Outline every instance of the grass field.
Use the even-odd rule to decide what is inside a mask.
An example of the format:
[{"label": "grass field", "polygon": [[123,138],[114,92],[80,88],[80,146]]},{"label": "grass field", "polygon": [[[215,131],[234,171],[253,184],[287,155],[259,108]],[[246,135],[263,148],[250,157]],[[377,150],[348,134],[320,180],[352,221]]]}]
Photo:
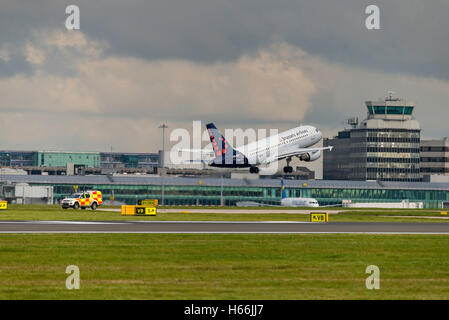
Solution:
[{"label": "grass field", "polygon": [[[122,234],[44,234],[40,235],[0,234],[0,299],[449,299],[449,237],[442,235],[213,235]],[[231,220],[249,221],[256,220],[307,221],[308,214],[286,214],[160,213],[155,217],[130,216],[122,217],[119,212],[62,209],[58,206],[10,205],[8,209],[0,212],[0,220]],[[440,210],[367,210],[330,214],[330,221],[367,221],[448,222],[447,220],[419,218],[419,216],[440,217]],[[381,273],[381,290],[368,290],[365,286],[367,265],[378,265]],[[81,290],[67,290],[65,286],[67,265],[78,265],[81,275]],[[417,216],[416,218],[394,217],[405,216]]]},{"label": "grass field", "polygon": [[[100,235],[65,234],[61,235],[0,235],[0,299],[449,299],[449,240],[448,236],[414,235],[197,235],[126,235],[120,234]],[[65,289],[66,267],[73,264],[80,268],[81,290],[69,290]],[[365,286],[366,277],[365,270],[368,265],[377,265],[380,269],[380,290],[368,290]]]},{"label": "grass field", "polygon": [[[159,213],[155,216],[146,217],[142,216],[121,216],[119,212],[94,211],[89,209],[83,210],[63,209],[59,206],[54,205],[50,206],[46,205],[9,205],[8,209],[0,211],[0,220],[75,220],[98,221],[145,220],[181,221],[185,220],[196,221],[302,221],[308,221],[309,216],[305,214],[278,213],[268,214],[251,213],[247,214],[205,213]],[[368,209],[364,210],[354,211],[346,210],[338,214],[331,214],[328,220],[336,222],[444,222],[448,223],[449,219],[441,219],[440,210],[430,210],[426,209],[414,210],[403,210]],[[418,218],[410,218],[410,216],[415,216]],[[215,206],[214,210],[218,210]]]}]

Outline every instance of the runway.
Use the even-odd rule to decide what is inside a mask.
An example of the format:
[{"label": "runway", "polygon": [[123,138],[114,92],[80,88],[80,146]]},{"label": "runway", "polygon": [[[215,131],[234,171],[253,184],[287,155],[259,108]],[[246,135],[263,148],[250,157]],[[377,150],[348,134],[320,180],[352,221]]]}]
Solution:
[{"label": "runway", "polygon": [[0,221],[0,233],[40,233],[44,234],[53,233],[146,233],[163,234],[167,233],[186,234],[310,234],[318,233],[329,234],[436,234],[449,235],[449,223],[402,223],[387,222],[377,223],[343,222],[319,223],[280,221],[263,221],[259,222],[247,221],[167,221],[80,221]]}]

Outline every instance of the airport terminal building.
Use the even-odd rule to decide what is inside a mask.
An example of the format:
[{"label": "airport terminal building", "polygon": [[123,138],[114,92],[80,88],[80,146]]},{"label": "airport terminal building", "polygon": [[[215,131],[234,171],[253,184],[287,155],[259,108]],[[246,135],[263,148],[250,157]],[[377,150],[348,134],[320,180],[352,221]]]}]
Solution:
[{"label": "airport terminal building", "polygon": [[94,173],[99,174],[104,172],[139,172],[156,173],[159,165],[159,153],[135,153],[113,152],[90,152],[68,151],[35,151],[13,150],[0,150],[0,167],[13,168],[25,170],[29,174],[40,174],[45,173],[51,175],[70,175],[67,165],[70,164],[76,168],[83,168],[78,172],[74,174]]},{"label": "airport terminal building", "polygon": [[449,136],[443,139],[421,140],[421,174],[422,178],[426,180],[430,180],[430,176],[449,176]]},{"label": "airport terminal building", "polygon": [[[150,176],[53,176],[31,175],[0,175],[1,194],[4,198],[3,187],[15,184],[27,184],[31,186],[52,186],[54,203],[58,204],[60,200],[74,192],[75,185],[81,190],[102,190],[104,200],[108,200],[113,194],[115,203],[136,204],[138,200],[150,198],[162,200],[162,185],[164,185],[165,205],[201,205],[205,206],[234,205],[238,202],[247,201],[273,205],[279,204],[281,196],[281,179],[248,179],[192,178]],[[358,181],[296,180],[286,180],[287,196],[292,197],[309,197],[317,199],[321,205],[341,204],[345,200],[350,200],[354,203],[361,202],[400,202],[404,200],[412,202],[423,202],[425,208],[438,208],[449,207],[449,183]]]},{"label": "airport terminal building", "polygon": [[323,140],[324,146],[334,146],[334,150],[325,152],[323,156],[323,180],[351,180],[364,181],[369,180],[386,181],[417,182],[421,181],[420,168],[420,126],[417,120],[413,117],[414,103],[390,96],[383,100],[366,102],[367,118],[359,124],[357,120],[350,121],[352,128],[340,131],[336,137]]}]

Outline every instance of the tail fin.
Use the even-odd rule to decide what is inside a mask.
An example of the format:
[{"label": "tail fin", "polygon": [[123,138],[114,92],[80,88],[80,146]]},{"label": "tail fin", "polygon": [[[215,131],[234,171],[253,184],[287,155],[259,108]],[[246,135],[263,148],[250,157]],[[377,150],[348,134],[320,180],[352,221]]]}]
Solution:
[{"label": "tail fin", "polygon": [[208,123],[206,127],[208,131],[211,143],[212,143],[213,151],[216,157],[222,157],[220,156],[227,154],[225,153],[231,152],[232,154],[233,149],[228,143],[224,136],[221,134],[213,123]]},{"label": "tail fin", "polygon": [[282,199],[287,198],[287,196],[285,188],[284,180],[282,178],[281,183],[281,195]]},{"label": "tail fin", "polygon": [[215,154],[216,158],[212,161],[211,166],[222,167],[230,167],[234,168],[239,167],[250,167],[249,162],[246,156],[240,152],[232,148],[223,135],[221,134],[213,123],[208,123],[206,127],[208,131],[214,154]]}]

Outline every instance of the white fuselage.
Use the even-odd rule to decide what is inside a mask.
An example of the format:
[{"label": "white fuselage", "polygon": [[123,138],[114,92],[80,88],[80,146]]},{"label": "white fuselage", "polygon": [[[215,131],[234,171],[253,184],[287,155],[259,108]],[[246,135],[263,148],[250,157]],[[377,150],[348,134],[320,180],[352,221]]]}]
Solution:
[{"label": "white fuselage", "polygon": [[290,154],[302,148],[307,148],[319,142],[322,138],[322,134],[319,130],[312,126],[301,126],[294,128],[266,138],[248,144],[235,149],[247,156],[250,164],[254,165],[265,164],[285,158]]},{"label": "white fuselage", "polygon": [[319,207],[319,204],[317,200],[312,198],[285,198],[281,199],[281,206],[294,207]]}]

